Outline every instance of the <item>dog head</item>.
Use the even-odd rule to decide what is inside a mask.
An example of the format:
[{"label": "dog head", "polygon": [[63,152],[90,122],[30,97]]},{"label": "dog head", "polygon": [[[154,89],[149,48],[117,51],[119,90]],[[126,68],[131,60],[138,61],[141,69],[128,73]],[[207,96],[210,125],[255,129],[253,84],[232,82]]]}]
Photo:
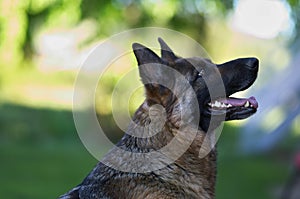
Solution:
[{"label": "dog head", "polygon": [[[146,100],[149,105],[159,104],[164,107],[171,117],[174,113],[174,109],[184,111],[189,111],[189,113],[200,114],[199,127],[206,132],[209,128],[211,117],[218,118],[213,124],[214,129],[223,121],[239,119],[244,119],[255,113],[258,107],[258,103],[254,97],[241,99],[229,97],[235,93],[244,90],[251,86],[254,82],[257,76],[258,70],[258,60],[255,58],[243,58],[234,60],[221,64],[214,64],[209,60],[198,57],[188,58],[177,57],[167,44],[159,37],[159,42],[161,46],[161,58],[150,49],[138,43],[133,43],[133,49],[138,63],[140,75],[146,89]],[[192,88],[198,103],[197,108],[191,101],[191,94],[182,80],[169,70],[174,70],[183,76]],[[178,103],[178,98],[184,98]],[[213,92],[216,90],[220,90],[220,92]]]}]

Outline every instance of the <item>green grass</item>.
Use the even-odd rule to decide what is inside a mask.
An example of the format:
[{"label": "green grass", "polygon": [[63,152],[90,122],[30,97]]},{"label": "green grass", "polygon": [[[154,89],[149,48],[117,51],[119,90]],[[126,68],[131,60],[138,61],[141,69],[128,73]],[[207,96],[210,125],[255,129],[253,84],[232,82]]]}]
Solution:
[{"label": "green grass", "polygon": [[235,156],[230,158],[228,157],[222,159],[222,161],[219,161],[218,169],[217,199],[228,199],[237,198],[250,199],[254,198],[259,199],[274,199],[274,195],[277,188],[283,184],[287,175],[287,168],[283,165],[265,156],[253,157],[239,157]]},{"label": "green grass", "polygon": [[217,195],[217,199],[233,199],[237,198],[250,199],[275,199],[278,195],[278,189],[285,183],[289,170],[289,165],[288,156],[279,159],[276,151],[265,154],[248,156],[241,155],[236,146],[238,139],[238,135],[237,129],[226,125],[224,131],[222,134],[218,144],[218,150],[219,154],[218,161]]},{"label": "green grass", "polygon": [[55,198],[80,182],[93,167],[97,162],[86,150],[81,143],[77,135],[72,116],[71,111],[62,111],[47,109],[40,109],[8,104],[2,104],[0,107],[0,160],[0,198],[23,199],[29,198],[34,199],[42,198],[45,199]]},{"label": "green grass", "polygon": [[81,145],[78,141],[74,140],[75,144],[74,145],[59,143],[53,143],[45,145],[29,145],[25,144],[17,145],[13,144],[3,145],[0,148],[1,167],[0,174],[0,198],[8,198],[15,199],[20,198],[24,199],[28,198],[32,199],[37,198],[50,199],[57,198],[58,195],[62,194],[80,182],[96,163],[96,161]]}]

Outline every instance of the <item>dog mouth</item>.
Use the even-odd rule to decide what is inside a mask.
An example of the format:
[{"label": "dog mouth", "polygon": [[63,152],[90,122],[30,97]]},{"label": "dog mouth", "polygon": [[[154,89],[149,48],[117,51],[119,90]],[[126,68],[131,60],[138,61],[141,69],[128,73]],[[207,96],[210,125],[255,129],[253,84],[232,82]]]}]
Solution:
[{"label": "dog mouth", "polygon": [[207,103],[207,110],[210,115],[213,115],[218,116],[226,114],[225,119],[227,121],[229,120],[244,119],[250,116],[256,112],[258,108],[258,103],[255,98],[253,96],[249,98],[239,98],[229,97],[210,101],[212,102]]}]

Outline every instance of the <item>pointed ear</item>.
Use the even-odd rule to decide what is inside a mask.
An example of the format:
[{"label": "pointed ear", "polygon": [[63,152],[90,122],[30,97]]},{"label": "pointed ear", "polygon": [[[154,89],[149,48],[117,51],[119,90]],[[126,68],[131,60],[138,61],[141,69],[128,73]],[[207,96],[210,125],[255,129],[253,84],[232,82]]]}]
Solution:
[{"label": "pointed ear", "polygon": [[148,93],[148,97],[150,97],[148,92],[153,92],[157,91],[158,88],[160,92],[161,95],[163,90],[164,91],[165,91],[161,85],[161,83],[165,84],[170,83],[173,78],[171,76],[170,72],[168,72],[167,66],[164,65],[163,62],[160,57],[159,57],[152,51],[148,48],[140,44],[136,43],[135,42],[132,46],[138,63],[138,66],[141,79]]},{"label": "pointed ear", "polygon": [[161,54],[162,58],[168,60],[170,62],[172,62],[178,58],[176,56],[167,44],[159,37],[158,40],[160,44],[161,48]]},{"label": "pointed ear", "polygon": [[156,81],[162,76],[162,72],[160,66],[162,62],[161,58],[158,57],[153,51],[146,47],[142,45],[137,43],[133,43],[132,46],[135,55],[138,63],[139,71],[142,82],[146,85],[147,84],[151,84]]},{"label": "pointed ear", "polygon": [[154,63],[162,63],[161,57],[160,59],[153,51],[146,47],[142,45],[137,43],[133,43],[132,46],[133,50],[137,60],[139,66],[140,65]]}]

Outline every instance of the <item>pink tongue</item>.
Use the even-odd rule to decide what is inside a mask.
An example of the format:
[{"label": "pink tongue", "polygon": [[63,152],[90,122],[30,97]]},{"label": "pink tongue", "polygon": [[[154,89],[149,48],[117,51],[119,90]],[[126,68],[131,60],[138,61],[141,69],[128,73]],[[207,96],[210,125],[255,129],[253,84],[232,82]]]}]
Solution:
[{"label": "pink tongue", "polygon": [[258,104],[255,98],[256,97],[251,96],[253,97],[247,98],[230,98],[232,97],[228,98],[219,100],[219,101],[224,103],[233,105],[234,106],[241,106],[245,105],[248,100],[249,102],[254,108],[258,108]]}]

